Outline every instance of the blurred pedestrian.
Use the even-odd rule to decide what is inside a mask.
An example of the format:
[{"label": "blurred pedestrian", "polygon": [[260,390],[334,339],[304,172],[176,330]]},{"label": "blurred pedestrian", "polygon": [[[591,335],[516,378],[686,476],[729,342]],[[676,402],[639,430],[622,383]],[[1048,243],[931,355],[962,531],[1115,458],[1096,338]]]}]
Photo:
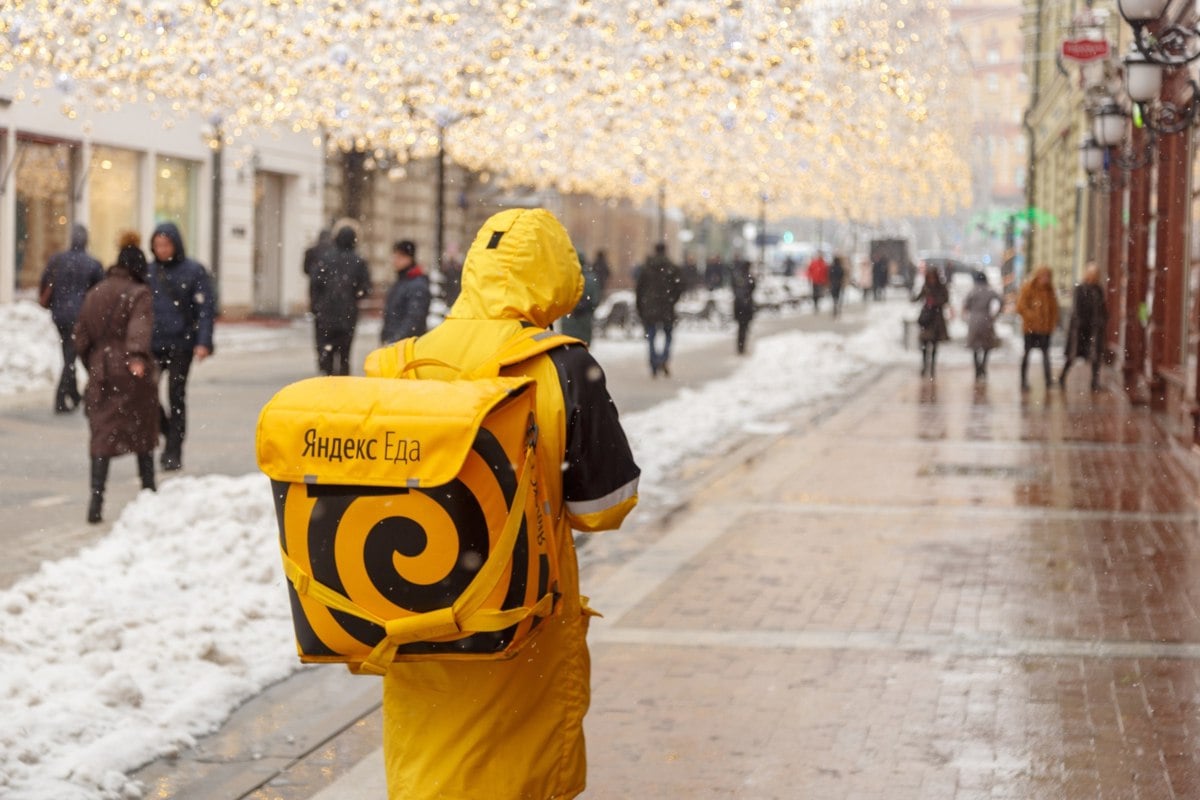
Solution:
[{"label": "blurred pedestrian", "polygon": [[423,334],[427,329],[427,319],[431,303],[430,280],[416,260],[416,244],[409,240],[400,240],[393,245],[393,264],[397,278],[389,289],[384,303],[381,337],[382,344],[389,344],[402,339]]},{"label": "blurred pedestrian", "polygon": [[463,263],[459,251],[459,247],[456,243],[448,250],[448,254],[441,266],[441,290],[442,298],[447,310],[452,306],[457,299],[461,290],[461,283]]},{"label": "blurred pedestrian", "polygon": [[1044,377],[1047,390],[1051,387],[1051,370],[1049,348],[1051,336],[1058,323],[1059,309],[1049,267],[1040,265],[1022,287],[1018,299],[1016,309],[1023,321],[1024,349],[1020,374],[1022,392],[1029,390],[1027,370],[1031,352],[1036,348],[1042,351]]},{"label": "blurred pedestrian", "polygon": [[819,304],[828,285],[829,279],[829,267],[819,250],[810,261],[807,268],[807,276],[810,281],[815,314],[819,309]]},{"label": "blurred pedestrian", "polygon": [[584,284],[582,295],[572,310],[562,318],[561,329],[564,334],[577,338],[590,346],[593,336],[594,313],[601,300],[601,284],[594,267],[589,265],[581,254],[579,258]]},{"label": "blurred pedestrian", "polygon": [[700,287],[702,283],[702,276],[694,256],[688,253],[681,269],[681,276],[684,292],[688,293]]},{"label": "blurred pedestrian", "polygon": [[967,347],[972,350],[976,381],[986,381],[987,362],[990,351],[999,345],[994,324],[1000,313],[1002,306],[1002,298],[989,286],[985,272],[977,271],[974,275],[974,286],[963,301],[963,313],[967,323]]},{"label": "blurred pedestrian", "polygon": [[749,328],[756,310],[753,295],[756,283],[749,260],[738,260],[731,274],[733,294],[733,313],[737,328],[736,348],[739,355],[744,355]]},{"label": "blurred pedestrian", "polygon": [[914,301],[923,303],[918,317],[919,337],[922,355],[922,368],[921,375],[933,379],[936,375],[936,361],[938,344],[949,339],[944,310],[949,301],[949,293],[940,273],[935,267],[927,266],[924,272],[924,283],[919,293],[915,296]]},{"label": "blurred pedestrian", "polygon": [[843,289],[847,276],[847,272],[844,258],[840,255],[835,255],[829,268],[828,279],[829,290],[833,306],[832,315],[836,318],[840,315]]},{"label": "blurred pedestrian", "polygon": [[871,266],[872,274],[872,297],[876,302],[884,299],[889,278],[890,267],[889,262],[885,255],[879,254],[873,261]]},{"label": "blurred pedestrian", "polygon": [[[652,377],[657,377],[660,372],[669,377],[669,364],[673,330],[676,317],[675,307],[682,293],[681,271],[667,256],[665,243],[655,244],[655,254],[647,259],[638,275],[635,292],[637,311],[643,325],[649,349],[649,359]],[[658,332],[663,334],[664,342],[661,352],[657,346]]]},{"label": "blurred pedestrian", "polygon": [[148,265],[136,233],[128,233],[121,237],[119,256],[103,280],[86,294],[73,333],[75,346],[87,368],[89,380],[86,389],[85,410],[90,430],[90,494],[86,520],[90,523],[101,523],[103,501],[111,458],[128,453],[135,453],[143,489],[156,490],[153,452],[158,441],[160,426],[156,361],[151,349],[154,325],[153,296],[147,282]]},{"label": "blurred pedestrian", "polygon": [[318,370],[325,375],[348,375],[350,371],[350,351],[358,319],[358,302],[371,293],[371,283],[367,263],[356,251],[357,233],[351,225],[342,225],[334,235],[334,247],[311,277],[312,310],[314,315]]},{"label": "blurred pedestrian", "polygon": [[162,409],[160,425],[166,436],[160,464],[165,472],[182,468],[182,447],[186,434],[186,385],[193,360],[201,362],[212,354],[216,301],[211,275],[202,264],[186,256],[182,236],[175,223],[167,222],[156,227],[151,238],[152,259],[147,272],[154,303],[152,348],[161,374],[167,375],[168,408]]},{"label": "blurred pedestrian", "polygon": [[314,272],[318,270],[323,259],[332,247],[332,238],[330,230],[326,228],[319,231],[318,237],[314,245],[306,249],[303,258],[303,273],[310,278]]},{"label": "blurred pedestrian", "polygon": [[725,268],[720,259],[715,255],[709,257],[706,262],[704,277],[705,287],[710,291],[718,289],[723,285],[725,278]]},{"label": "blurred pedestrian", "polygon": [[612,276],[611,270],[605,250],[602,249],[597,251],[595,258],[592,265],[592,270],[598,282],[598,294],[596,298],[598,304],[607,294],[608,286]]},{"label": "blurred pedestrian", "polygon": [[1066,375],[1074,360],[1080,358],[1090,360],[1092,369],[1091,391],[1100,391],[1099,376],[1104,338],[1108,315],[1104,291],[1101,285],[1100,270],[1095,262],[1089,262],[1086,267],[1082,282],[1074,288],[1072,313],[1069,325],[1065,353],[1065,362],[1059,378],[1060,387],[1065,388]]},{"label": "blurred pedestrian", "polygon": [[100,262],[87,252],[88,232],[83,225],[73,225],[68,250],[56,254],[49,259],[40,280],[39,303],[50,310],[52,319],[59,334],[63,360],[62,370],[56,390],[54,407],[56,413],[69,413],[79,406],[81,399],[76,376],[76,352],[73,342],[73,332],[86,292],[104,278],[104,272]]}]

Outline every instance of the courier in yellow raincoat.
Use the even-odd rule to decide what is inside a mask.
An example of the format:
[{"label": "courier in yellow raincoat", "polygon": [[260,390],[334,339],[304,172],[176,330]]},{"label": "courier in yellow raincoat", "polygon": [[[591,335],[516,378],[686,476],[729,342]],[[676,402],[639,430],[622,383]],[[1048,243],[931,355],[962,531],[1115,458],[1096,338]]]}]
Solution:
[{"label": "courier in yellow raincoat", "polygon": [[[562,467],[541,472],[561,562],[562,607],[513,660],[397,662],[384,677],[384,748],[390,796],[393,800],[443,799],[540,800],[575,797],[585,789],[586,765],[582,724],[590,699],[590,665],[586,642],[588,608],[581,597],[571,529],[593,531],[616,528],[636,503],[638,472],[600,368],[582,345],[561,347],[505,370],[505,375],[528,375],[536,379],[539,463]],[[461,293],[444,322],[416,340],[415,359],[434,359],[468,371],[483,362],[525,326],[547,327],[574,307],[584,287],[578,257],[563,226],[548,211],[515,209],[496,214],[481,229],[465,260]],[[419,367],[417,377],[451,377],[444,367]]]}]

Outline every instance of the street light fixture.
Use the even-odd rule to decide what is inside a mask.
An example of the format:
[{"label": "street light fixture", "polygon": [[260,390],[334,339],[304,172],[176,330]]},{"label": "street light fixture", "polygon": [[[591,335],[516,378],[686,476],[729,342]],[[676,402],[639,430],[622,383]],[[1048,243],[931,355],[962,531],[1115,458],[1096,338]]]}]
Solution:
[{"label": "street light fixture", "polygon": [[1163,76],[1163,66],[1152,61],[1139,51],[1135,49],[1123,58],[1125,73],[1127,93],[1134,102],[1141,103],[1149,103],[1158,97],[1161,91]]},{"label": "street light fixture", "polygon": [[1111,98],[1107,98],[1098,106],[1093,119],[1093,133],[1098,144],[1103,147],[1111,147],[1119,145],[1124,137],[1127,117],[1123,109]]},{"label": "street light fixture", "polygon": [[[1149,61],[1168,67],[1177,67],[1189,64],[1200,57],[1200,29],[1175,23],[1163,23],[1162,18],[1169,5],[1169,0],[1118,0],[1118,11],[1133,30],[1135,47]],[[1155,31],[1146,30],[1153,24]]]},{"label": "street light fixture", "polygon": [[1106,149],[1099,144],[1094,136],[1087,136],[1080,145],[1080,162],[1083,169],[1090,175],[1095,175],[1104,169],[1105,163]]}]

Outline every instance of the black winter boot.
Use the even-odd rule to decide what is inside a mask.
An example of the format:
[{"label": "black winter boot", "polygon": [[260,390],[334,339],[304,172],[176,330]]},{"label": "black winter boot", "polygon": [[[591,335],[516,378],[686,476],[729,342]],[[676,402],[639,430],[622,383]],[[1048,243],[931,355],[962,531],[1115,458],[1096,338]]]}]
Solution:
[{"label": "black winter boot", "polygon": [[102,508],[110,461],[107,457],[93,457],[91,463],[90,497],[87,514],[87,522],[94,524],[102,521]]},{"label": "black winter boot", "polygon": [[138,471],[141,482],[142,488],[152,491],[156,491],[155,472],[153,452],[149,453],[137,454]]}]

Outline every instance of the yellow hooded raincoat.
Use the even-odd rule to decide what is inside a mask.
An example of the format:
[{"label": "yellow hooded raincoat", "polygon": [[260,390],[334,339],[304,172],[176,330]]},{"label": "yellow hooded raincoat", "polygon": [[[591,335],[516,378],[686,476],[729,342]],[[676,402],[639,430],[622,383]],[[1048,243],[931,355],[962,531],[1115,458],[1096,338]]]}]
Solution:
[{"label": "yellow hooded raincoat", "polygon": [[[637,471],[598,366],[584,348],[571,345],[531,359],[503,373],[534,376],[538,384],[539,464],[563,465],[539,475],[553,508],[553,531],[561,558],[562,607],[514,659],[503,661],[446,661],[394,663],[384,679],[384,746],[390,798],[460,800],[470,798],[540,800],[575,797],[585,788],[586,766],[582,724],[590,699],[590,665],[586,642],[588,610],[581,597],[571,528],[589,531],[616,528],[636,503]],[[547,327],[575,306],[583,286],[578,258],[565,230],[549,212],[538,210],[509,210],[493,216],[481,229],[467,256],[462,275],[462,292],[444,322],[416,341],[415,358],[437,360],[467,370],[479,365],[526,325]],[[444,367],[420,367],[418,377],[449,377]]]}]

